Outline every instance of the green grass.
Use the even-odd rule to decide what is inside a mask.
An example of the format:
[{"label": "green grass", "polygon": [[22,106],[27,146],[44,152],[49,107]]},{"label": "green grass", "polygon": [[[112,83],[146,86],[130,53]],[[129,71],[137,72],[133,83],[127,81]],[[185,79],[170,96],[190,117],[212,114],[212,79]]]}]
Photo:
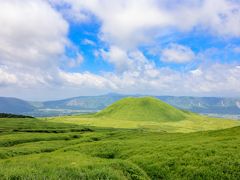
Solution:
[{"label": "green grass", "polygon": [[164,121],[174,121],[172,122],[179,121],[185,119],[188,115],[189,113],[182,111],[171,106],[158,99],[152,97],[148,97],[138,98],[129,97],[118,101],[114,103],[105,109],[94,115],[95,117],[100,118],[105,118],[115,120],[119,120],[140,121],[157,121],[155,122]]},{"label": "green grass", "polygon": [[130,129],[121,129],[92,127],[73,124],[50,122],[44,119],[9,119],[0,119],[0,179],[89,179],[175,179],[228,179],[230,180],[239,179],[240,175],[240,127],[236,127],[223,130],[188,133],[170,133],[151,131],[140,128]]},{"label": "green grass", "polygon": [[[4,118],[0,119],[0,179],[40,179],[113,179],[119,180],[126,179],[174,179],[228,179],[230,180],[239,179],[240,175],[240,132],[239,121],[211,118],[180,110],[153,98],[126,98],[115,103],[99,113],[88,115],[72,116],[49,118],[34,119],[28,118]],[[230,128],[223,130],[216,130],[224,128]]]},{"label": "green grass", "polygon": [[151,131],[166,132],[172,132],[170,133],[179,132],[186,133],[200,131],[215,130],[229,128],[234,127],[240,125],[240,121],[234,120],[229,120],[217,118],[211,118],[203,116],[196,115],[190,116],[183,120],[175,122],[166,122],[146,121],[142,121],[120,120],[113,120],[109,118],[98,118],[90,116],[88,117],[79,115],[81,116],[71,116],[59,117],[47,118],[47,121],[56,123],[57,122],[67,123],[88,126],[101,127],[108,128],[112,128],[135,129],[143,129]]},{"label": "green grass", "polygon": [[124,128],[147,129],[152,131],[171,132],[181,132],[186,133],[199,131],[214,130],[234,127],[240,125],[240,121],[234,120],[229,120],[217,118],[212,118],[185,111],[180,110],[173,107],[157,99],[149,97],[143,98],[125,98],[120,100],[103,110],[95,114],[86,115],[72,116],[50,118],[46,119],[50,122],[57,122],[70,123],[89,126],[103,127],[107,128],[111,127],[116,128]]}]

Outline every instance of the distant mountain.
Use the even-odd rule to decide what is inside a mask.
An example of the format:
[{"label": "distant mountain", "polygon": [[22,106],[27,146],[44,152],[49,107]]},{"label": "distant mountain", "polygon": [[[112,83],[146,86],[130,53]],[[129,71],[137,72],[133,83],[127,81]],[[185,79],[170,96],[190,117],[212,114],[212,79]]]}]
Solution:
[{"label": "distant mountain", "polygon": [[42,104],[44,108],[55,109],[63,109],[80,110],[78,109],[85,110],[100,110],[111,104],[116,101],[121,99],[127,96],[117,94],[110,93],[112,94],[108,94],[99,96],[83,96],[77,97],[61,100],[55,101],[51,101],[43,102]]},{"label": "distant mountain", "polygon": [[[240,114],[240,98],[232,98],[210,97],[191,97],[161,96],[157,96],[155,97],[169,104],[178,108],[187,110],[199,113],[212,114]],[[43,102],[43,108],[56,109],[87,110],[100,110],[110,105],[116,101],[129,96],[138,97],[142,95],[132,95],[110,94],[99,96],[83,96],[56,101]]]},{"label": "distant mountain", "polygon": [[[112,93],[106,95],[94,96],[82,96],[65,99],[61,100],[40,102],[30,102],[14,98],[0,98],[0,113],[6,113],[23,114],[37,116],[54,116],[72,114],[85,113],[96,112],[103,109],[108,106],[117,101],[123,98],[131,96],[132,97],[142,97],[142,95],[124,95]],[[192,97],[160,96],[155,97],[177,108],[186,110],[198,113],[206,114],[221,115],[238,115],[240,118],[240,98],[233,98],[211,97]]]},{"label": "distant mountain", "polygon": [[0,113],[5,113],[22,114],[27,114],[33,112],[36,108],[29,103],[29,102],[19,99],[15,98],[4,97],[0,97]]},{"label": "distant mountain", "polygon": [[240,98],[230,98],[210,97],[183,97],[163,96],[159,96],[158,98],[166,102],[167,103],[179,108],[187,110],[194,112],[208,114],[240,114]]}]

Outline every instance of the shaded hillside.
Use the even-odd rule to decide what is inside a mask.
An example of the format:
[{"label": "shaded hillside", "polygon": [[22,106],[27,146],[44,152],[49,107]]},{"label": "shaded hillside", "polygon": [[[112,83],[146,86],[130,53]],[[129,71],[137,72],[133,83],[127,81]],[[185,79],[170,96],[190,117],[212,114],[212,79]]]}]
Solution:
[{"label": "shaded hillside", "polygon": [[107,118],[115,120],[115,119],[120,120],[126,120],[147,121],[178,121],[182,120],[187,117],[187,113],[177,109],[157,99],[152,97],[148,97],[138,98],[129,97],[118,101],[101,111],[94,116],[98,117]]},{"label": "shaded hillside", "polygon": [[240,114],[240,98],[231,98],[211,97],[185,97],[165,96],[159,96],[158,98],[174,106],[179,108],[188,110],[193,112],[202,113],[222,114]]},{"label": "shaded hillside", "polygon": [[30,116],[20,115],[12,114],[4,113],[0,113],[0,118],[34,118]]},{"label": "shaded hillside", "polygon": [[107,95],[97,96],[85,96],[75,97],[67,99],[61,100],[51,101],[47,101],[42,103],[42,107],[47,108],[59,109],[57,108],[66,109],[80,110],[78,109],[85,110],[100,110],[113,103],[116,101],[121,99],[125,97],[124,95],[112,94],[105,94]]},{"label": "shaded hillside", "polygon": [[0,113],[5,113],[22,114],[32,112],[36,109],[26,101],[21,100],[16,98],[0,97]]},{"label": "shaded hillside", "polygon": [[[37,116],[54,116],[72,114],[77,114],[95,112],[103,109],[115,102],[123,98],[130,97],[125,95],[111,93],[106,95],[96,96],[82,96],[65,99],[61,100],[40,102],[29,102],[22,100],[14,98],[0,98],[0,112],[4,113],[23,114]],[[222,116],[227,115],[236,115],[240,116],[240,98],[233,98],[211,97],[188,97],[166,96],[157,96],[155,97],[177,108],[186,110],[198,113],[210,114]],[[142,97],[144,96],[138,95],[134,95],[131,97]]]},{"label": "shaded hillside", "polygon": [[[190,97],[184,96],[180,97],[174,96],[157,96],[155,97],[175,107],[198,113],[217,114],[231,114],[235,115],[240,114],[240,98],[233,98],[211,97]],[[62,108],[60,109],[85,110],[100,110],[125,97],[129,97],[129,95],[113,94],[107,94],[100,96],[83,96],[67,99],[56,101],[51,101],[43,102],[42,108],[51,108],[55,109]],[[144,97],[139,95],[134,95],[131,97]]]}]

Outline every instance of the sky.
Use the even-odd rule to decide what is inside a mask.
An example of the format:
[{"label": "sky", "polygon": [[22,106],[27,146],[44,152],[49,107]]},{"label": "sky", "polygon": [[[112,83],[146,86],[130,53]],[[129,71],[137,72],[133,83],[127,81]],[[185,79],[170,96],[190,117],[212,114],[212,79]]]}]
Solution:
[{"label": "sky", "polygon": [[86,95],[98,95],[112,92],[126,94],[163,95],[186,96],[217,96],[240,97],[240,0],[110,0],[0,0],[0,96],[15,97],[30,100],[47,100]]}]

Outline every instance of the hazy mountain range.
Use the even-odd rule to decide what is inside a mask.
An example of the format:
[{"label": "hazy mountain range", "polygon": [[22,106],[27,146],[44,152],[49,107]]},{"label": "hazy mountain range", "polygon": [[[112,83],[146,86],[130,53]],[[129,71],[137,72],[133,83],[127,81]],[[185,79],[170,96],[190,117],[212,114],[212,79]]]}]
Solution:
[{"label": "hazy mountain range", "polygon": [[[111,93],[110,94],[95,96],[82,96],[76,97],[60,100],[53,101],[35,102],[25,101],[20,99],[7,97],[0,97],[0,112],[5,113],[10,113],[30,115],[37,116],[54,116],[68,114],[86,113],[99,111],[109,105],[118,100],[131,95],[124,95]],[[219,116],[223,116],[227,115],[229,116],[240,117],[240,98],[234,98],[212,97],[189,97],[183,96],[179,97],[175,96],[155,96],[165,102],[178,108],[187,110],[199,113]],[[143,95],[132,95],[131,96],[139,97]]]}]

